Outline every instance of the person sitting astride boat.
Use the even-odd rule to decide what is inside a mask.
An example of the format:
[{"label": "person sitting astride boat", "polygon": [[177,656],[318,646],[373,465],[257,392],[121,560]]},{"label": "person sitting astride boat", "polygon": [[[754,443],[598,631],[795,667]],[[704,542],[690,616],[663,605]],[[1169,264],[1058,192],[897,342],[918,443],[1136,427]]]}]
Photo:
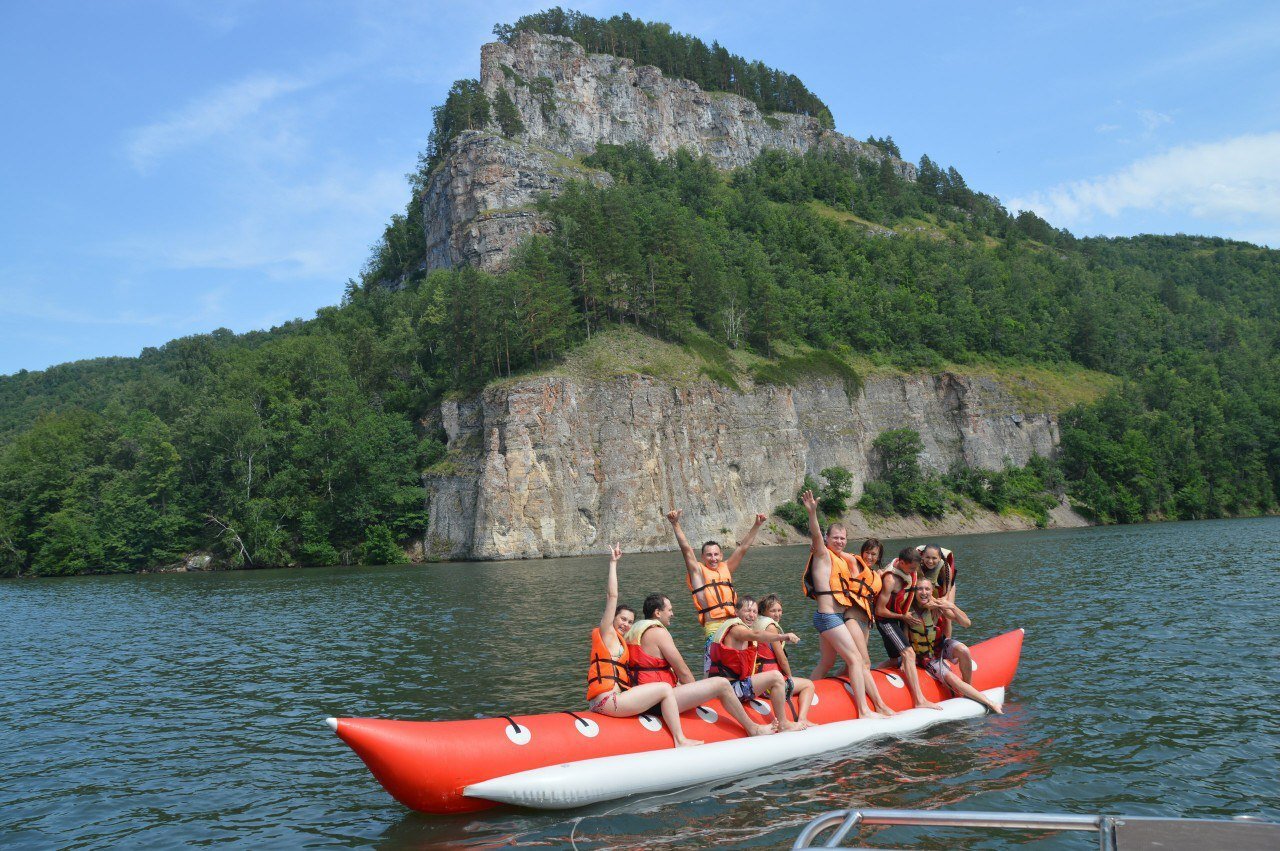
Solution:
[{"label": "person sitting astride boat", "polygon": [[875,613],[877,629],[880,633],[890,664],[900,666],[916,707],[942,709],[941,705],[926,699],[921,692],[914,653],[906,632],[908,627],[919,627],[922,623],[913,608],[919,576],[920,553],[915,547],[906,547],[882,574],[882,589],[877,599]]},{"label": "person sitting astride boat", "polygon": [[800,638],[792,633],[775,633],[750,629],[738,616],[722,622],[717,632],[713,635],[707,651],[708,677],[724,677],[732,683],[735,696],[742,701],[767,695],[773,708],[776,730],[785,731],[802,729],[802,724],[788,720],[786,709],[786,680],[779,669],[756,674],[755,662],[759,643],[796,643]]},{"label": "person sitting astride boat", "polygon": [[[809,489],[800,498],[808,513],[811,547],[805,574],[805,594],[818,601],[812,624],[819,635],[824,659],[828,652],[844,661],[848,670],[849,683],[859,717],[882,717],[893,714],[880,697],[870,673],[869,662],[857,648],[853,633],[846,625],[841,611],[846,607],[856,605],[856,595],[851,593],[848,565],[842,556],[829,549],[817,518],[817,501]],[[873,710],[867,699],[870,694],[878,709]],[[842,526],[838,534],[845,534]]]},{"label": "person sitting astride boat", "polygon": [[715,541],[707,541],[701,547],[701,560],[696,556],[685,536],[680,524],[682,510],[671,510],[666,516],[673,528],[678,545],[684,558],[687,572],[686,581],[692,596],[697,617],[709,639],[726,619],[736,616],[736,592],[733,585],[732,577],[767,517],[763,514],[756,514],[753,526],[728,559],[724,559],[720,545]]},{"label": "person sitting astride boat", "polygon": [[590,711],[612,717],[629,717],[642,714],[657,705],[677,747],[700,745],[702,741],[686,738],[681,725],[680,711],[672,685],[656,681],[634,686],[628,666],[629,658],[622,630],[631,626],[635,614],[626,608],[627,618],[617,614],[618,602],[617,563],[622,554],[619,545],[615,544],[611,550],[606,587],[606,601],[600,623],[591,633],[591,651],[587,681],[587,700]]},{"label": "person sitting astride boat", "polygon": [[727,679],[718,676],[696,681],[679,652],[669,631],[674,609],[670,600],[661,593],[648,595],[642,607],[644,619],[634,624],[626,635],[630,671],[636,686],[651,682],[662,682],[674,686],[675,696],[680,712],[718,698],[728,712],[750,736],[766,735],[774,732],[771,726],[756,724],[747,715]]},{"label": "person sitting astride boat", "polygon": [[[930,580],[934,590],[934,597],[944,598],[951,602],[955,601],[957,573],[953,551],[935,544],[921,545],[916,548],[921,554],[920,576]],[[947,625],[946,635],[950,635],[949,622],[943,620]]]},{"label": "person sitting astride boat", "polygon": [[[805,727],[809,727],[808,714],[814,694],[814,683],[810,679],[793,676],[789,659],[782,644],[765,644],[757,646],[756,673],[778,670],[785,676],[787,702],[793,713],[793,719]],[[756,630],[782,634],[780,620],[784,609],[779,595],[770,594],[761,599],[757,610],[757,603],[749,597],[740,597],[739,608],[740,615],[748,626]]]},{"label": "person sitting astride boat", "polygon": [[981,703],[995,714],[1003,714],[1000,706],[955,673],[950,667],[959,657],[955,647],[960,643],[942,633],[941,624],[944,619],[958,623],[962,627],[968,627],[971,622],[964,612],[943,597],[935,596],[933,583],[922,575],[918,580],[913,609],[919,624],[908,624],[907,630],[915,660],[915,666],[923,669],[954,693]]}]

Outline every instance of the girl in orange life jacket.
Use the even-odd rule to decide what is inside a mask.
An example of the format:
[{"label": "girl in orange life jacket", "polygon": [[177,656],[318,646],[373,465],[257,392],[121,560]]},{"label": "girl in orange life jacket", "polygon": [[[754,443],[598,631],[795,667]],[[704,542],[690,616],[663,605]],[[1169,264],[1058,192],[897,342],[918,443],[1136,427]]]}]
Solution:
[{"label": "girl in orange life jacket", "polygon": [[766,735],[774,731],[770,726],[758,724],[751,720],[736,697],[728,680],[719,676],[696,681],[675,645],[668,630],[673,614],[672,602],[663,594],[655,593],[646,598],[642,609],[644,618],[633,626],[626,636],[631,670],[637,684],[654,681],[664,681],[674,685],[674,693],[680,712],[715,699],[720,700],[726,710],[750,736]]},{"label": "girl in orange life jacket", "polygon": [[[789,660],[783,644],[759,644],[757,651],[756,672],[778,670],[784,675],[786,684],[785,693],[795,721],[803,727],[810,726],[807,717],[814,693],[814,685],[811,680],[801,677],[793,677]],[[769,594],[762,599],[757,607],[755,601],[747,597],[741,598],[739,607],[745,624],[757,630],[782,634],[780,622],[783,610],[781,599],[775,594]]]},{"label": "girl in orange life jacket", "polygon": [[965,613],[942,596],[936,596],[934,586],[927,577],[921,576],[916,583],[917,591],[912,604],[913,611],[919,620],[919,625],[908,625],[907,630],[915,658],[915,666],[923,669],[957,695],[979,702],[995,714],[1002,714],[1001,707],[954,672],[949,663],[958,662],[957,641],[943,634],[940,623],[945,619],[954,621],[967,628],[971,621]]},{"label": "girl in orange life jacket", "polygon": [[782,673],[777,670],[761,673],[755,673],[755,662],[758,644],[762,642],[775,643],[798,642],[799,638],[792,633],[774,633],[754,630],[746,626],[740,618],[736,617],[724,621],[712,639],[707,655],[710,676],[723,677],[733,682],[733,692],[742,701],[767,694],[772,705],[777,729],[785,731],[801,729],[801,725],[788,719],[786,705],[786,683]]},{"label": "girl in orange life jacket", "polygon": [[876,626],[882,638],[890,663],[900,666],[916,707],[921,708],[942,709],[941,705],[926,699],[921,691],[916,666],[916,658],[906,631],[908,627],[918,627],[922,622],[913,609],[919,576],[920,554],[916,548],[907,546],[882,574],[883,587],[876,601]]},{"label": "girl in orange life jacket", "polygon": [[677,747],[702,744],[700,740],[686,739],[681,726],[680,711],[672,686],[666,683],[650,683],[634,686],[627,665],[627,648],[619,627],[631,625],[625,617],[620,623],[615,615],[618,605],[617,562],[623,554],[616,543],[611,550],[606,589],[606,603],[599,625],[591,633],[591,651],[587,681],[587,700],[591,711],[613,717],[628,717],[642,714],[657,704]]},{"label": "girl in orange life jacket", "polygon": [[[817,602],[817,610],[813,618],[813,625],[819,636],[824,658],[829,653],[842,659],[848,668],[849,678],[848,683],[859,717],[882,717],[893,713],[880,698],[869,669],[869,658],[860,653],[852,633],[846,626],[842,613],[844,607],[852,603],[845,588],[838,587],[841,575],[847,574],[847,565],[842,556],[830,547],[817,518],[817,502],[811,491],[805,491],[799,499],[807,510],[811,547],[806,571],[813,597]],[[848,537],[843,526],[833,524],[831,535]],[[876,702],[876,710],[868,702],[868,695]]]},{"label": "girl in orange life jacket", "polygon": [[696,614],[708,638],[717,631],[722,622],[736,615],[737,596],[733,584],[732,577],[767,518],[765,514],[756,514],[753,526],[728,558],[722,561],[722,549],[716,541],[708,541],[702,545],[701,560],[695,554],[680,525],[682,510],[673,509],[665,515],[671,524],[686,566],[686,581],[692,597]]}]

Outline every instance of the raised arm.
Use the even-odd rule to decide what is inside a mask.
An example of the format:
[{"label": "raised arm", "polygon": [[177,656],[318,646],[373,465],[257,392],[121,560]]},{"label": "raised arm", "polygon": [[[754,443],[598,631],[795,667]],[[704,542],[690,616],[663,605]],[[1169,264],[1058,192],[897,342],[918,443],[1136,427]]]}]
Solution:
[{"label": "raised arm", "polygon": [[606,602],[599,626],[601,636],[605,643],[612,648],[615,641],[613,634],[613,623],[616,613],[618,600],[617,563],[622,555],[619,544],[615,543],[611,549],[606,584]]},{"label": "raised arm", "polygon": [[938,609],[939,613],[946,617],[962,628],[967,628],[971,626],[971,620],[959,607],[945,598],[937,601],[934,605]]},{"label": "raised arm", "polygon": [[684,558],[691,581],[695,579],[700,579],[700,567],[696,554],[687,539],[680,524],[682,510],[673,510],[667,513],[666,517],[671,524],[679,547]]},{"label": "raised arm", "polygon": [[816,554],[826,551],[826,544],[817,515],[817,501],[811,490],[806,490],[800,497],[801,503],[807,509],[809,529],[811,541],[811,551]]},{"label": "raised arm", "polygon": [[795,633],[777,633],[766,630],[762,631],[753,630],[741,624],[734,624],[730,630],[730,634],[735,640],[775,644],[798,643],[800,639]]},{"label": "raised arm", "polygon": [[755,522],[745,537],[738,545],[725,563],[731,574],[737,569],[750,546],[752,545],[760,529],[767,520],[767,515],[758,513],[755,517]]},{"label": "raised arm", "polygon": [[[787,655],[784,648],[785,644],[779,644],[774,647],[775,658],[779,668],[785,678],[789,679],[793,676]],[[782,631],[775,625],[771,625],[765,630],[771,634],[780,635]]]}]

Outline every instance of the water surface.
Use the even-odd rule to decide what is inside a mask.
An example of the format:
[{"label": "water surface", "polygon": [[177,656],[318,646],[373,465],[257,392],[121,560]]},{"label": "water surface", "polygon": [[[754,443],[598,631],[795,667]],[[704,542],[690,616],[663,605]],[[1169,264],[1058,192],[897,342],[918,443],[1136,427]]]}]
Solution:
[{"label": "water surface", "polygon": [[[1020,625],[1028,630],[1022,663],[1005,715],[936,728],[904,740],[872,744],[751,777],[566,813],[533,813],[504,808],[455,818],[408,812],[385,793],[354,754],[320,723],[328,715],[437,719],[579,708],[589,631],[599,615],[605,560],[587,558],[501,563],[107,577],[0,583],[0,779],[0,839],[12,847],[226,844],[244,847],[494,848],[503,846],[650,848],[788,845],[811,816],[850,805],[1215,816],[1255,813],[1280,820],[1280,785],[1276,589],[1280,574],[1280,518],[942,538],[957,551],[961,603],[975,622],[961,637],[973,641]],[[792,657],[806,670],[817,656],[808,603],[798,595],[802,548],[753,549],[738,576],[743,593],[780,592],[786,603],[785,623],[805,638]],[[677,604],[676,639],[691,660],[700,646],[678,554],[625,555],[621,567],[623,598],[637,606],[649,590],[665,590]],[[1087,838],[898,829],[878,834],[877,844],[930,847],[1094,847]]]}]

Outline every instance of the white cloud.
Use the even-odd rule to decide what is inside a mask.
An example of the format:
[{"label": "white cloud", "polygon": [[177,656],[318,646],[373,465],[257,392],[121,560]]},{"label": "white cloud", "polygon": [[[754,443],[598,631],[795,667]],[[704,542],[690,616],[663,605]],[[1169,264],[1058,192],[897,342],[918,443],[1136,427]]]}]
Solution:
[{"label": "white cloud", "polygon": [[1151,211],[1183,215],[1198,222],[1185,230],[1199,229],[1219,235],[1233,235],[1280,247],[1280,132],[1245,135],[1217,142],[1178,147],[1137,161],[1110,175],[1058,185],[1052,189],[1009,200],[1010,209],[1031,209],[1053,223],[1073,228],[1094,224],[1098,217],[1115,219],[1129,212]]},{"label": "white cloud", "polygon": [[1138,114],[1139,118],[1142,123],[1145,130],[1148,134],[1153,133],[1162,126],[1173,123],[1172,117],[1166,114],[1150,109],[1141,109]]},{"label": "white cloud", "polygon": [[155,162],[182,149],[233,133],[247,120],[258,114],[267,105],[283,96],[306,88],[310,83],[304,80],[267,76],[254,76],[224,87],[192,102],[169,117],[133,131],[126,145],[126,153],[136,169],[144,171]]}]

